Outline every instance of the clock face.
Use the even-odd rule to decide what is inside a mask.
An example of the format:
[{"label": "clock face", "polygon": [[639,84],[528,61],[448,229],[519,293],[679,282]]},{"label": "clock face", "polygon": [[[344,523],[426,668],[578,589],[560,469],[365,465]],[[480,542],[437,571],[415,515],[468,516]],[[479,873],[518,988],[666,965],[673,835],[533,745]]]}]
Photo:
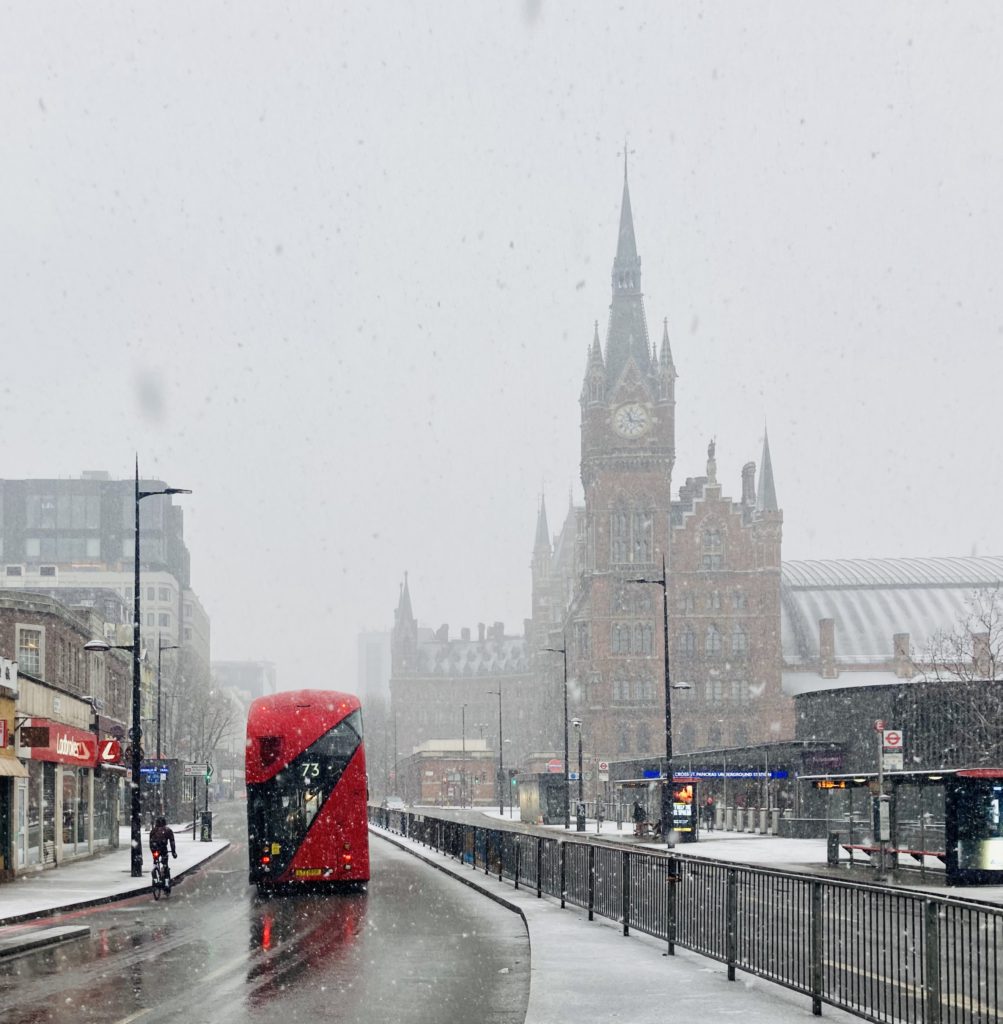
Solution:
[{"label": "clock face", "polygon": [[649,429],[651,422],[649,413],[646,407],[638,403],[628,403],[617,408],[613,415],[613,426],[617,433],[624,437],[631,438],[639,437]]}]

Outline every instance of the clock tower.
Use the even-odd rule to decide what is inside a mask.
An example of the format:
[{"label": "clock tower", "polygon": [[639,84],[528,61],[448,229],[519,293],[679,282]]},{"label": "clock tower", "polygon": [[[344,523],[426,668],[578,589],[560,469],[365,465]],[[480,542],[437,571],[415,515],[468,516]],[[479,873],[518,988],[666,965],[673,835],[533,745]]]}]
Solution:
[{"label": "clock tower", "polygon": [[579,682],[569,714],[582,721],[583,741],[594,754],[612,758],[657,752],[664,744],[664,691],[662,641],[662,588],[637,579],[661,579],[663,557],[668,563],[671,507],[671,477],[675,455],[675,375],[666,323],[659,348],[649,339],[641,287],[641,261],[637,252],[625,161],[622,203],[616,253],[611,276],[612,293],[604,348],[600,342],[598,322],[589,348],[581,399],[581,475],[585,497],[583,570],[579,589],[569,611],[569,670]]}]

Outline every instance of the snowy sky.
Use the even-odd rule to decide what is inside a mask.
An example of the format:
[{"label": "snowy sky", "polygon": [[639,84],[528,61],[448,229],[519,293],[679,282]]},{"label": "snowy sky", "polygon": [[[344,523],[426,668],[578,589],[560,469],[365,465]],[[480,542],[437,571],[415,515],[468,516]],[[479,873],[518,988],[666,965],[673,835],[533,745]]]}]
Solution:
[{"label": "snowy sky", "polygon": [[68,477],[93,468],[128,477],[137,451],[142,472],[195,491],[184,503],[195,587],[212,617],[214,657],[276,660],[283,686],[354,681],[357,631],[389,627],[403,572],[409,570],[416,615],[426,625],[504,621],[514,633],[529,613],[529,562],[541,489],[555,528],[579,482],[579,389],[594,320],[605,326],[627,136],[632,199],[650,332],[668,316],[678,374],[676,486],[703,471],[707,441],[716,436],[719,477],[737,498],[742,463],[757,458],[767,422],[788,558],[998,554],[999,465],[993,440],[1003,325],[999,183],[1003,178],[1003,12],[993,3],[487,3],[200,3],[2,3],[0,14],[0,310],[5,477]]}]

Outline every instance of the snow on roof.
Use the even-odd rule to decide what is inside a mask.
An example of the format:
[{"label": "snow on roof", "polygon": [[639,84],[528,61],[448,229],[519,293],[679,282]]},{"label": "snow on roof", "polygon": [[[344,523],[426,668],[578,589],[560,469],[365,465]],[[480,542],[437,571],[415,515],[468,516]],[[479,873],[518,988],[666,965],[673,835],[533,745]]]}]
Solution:
[{"label": "snow on roof", "polygon": [[836,663],[863,664],[892,659],[894,634],[908,633],[915,656],[921,656],[929,640],[938,632],[951,630],[967,616],[970,596],[976,589],[995,589],[1003,578],[1003,557],[892,559],[783,562],[781,577],[781,617],[784,660],[789,666],[814,661],[819,657],[819,619],[834,619]]}]

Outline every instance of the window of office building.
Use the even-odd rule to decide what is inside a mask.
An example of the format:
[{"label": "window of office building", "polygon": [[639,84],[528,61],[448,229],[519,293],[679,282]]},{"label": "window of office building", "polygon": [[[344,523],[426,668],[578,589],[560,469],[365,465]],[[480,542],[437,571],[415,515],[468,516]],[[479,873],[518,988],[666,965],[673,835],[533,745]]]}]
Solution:
[{"label": "window of office building", "polygon": [[17,658],[19,669],[24,672],[34,676],[40,676],[43,663],[43,632],[41,628],[25,626],[17,626]]}]

